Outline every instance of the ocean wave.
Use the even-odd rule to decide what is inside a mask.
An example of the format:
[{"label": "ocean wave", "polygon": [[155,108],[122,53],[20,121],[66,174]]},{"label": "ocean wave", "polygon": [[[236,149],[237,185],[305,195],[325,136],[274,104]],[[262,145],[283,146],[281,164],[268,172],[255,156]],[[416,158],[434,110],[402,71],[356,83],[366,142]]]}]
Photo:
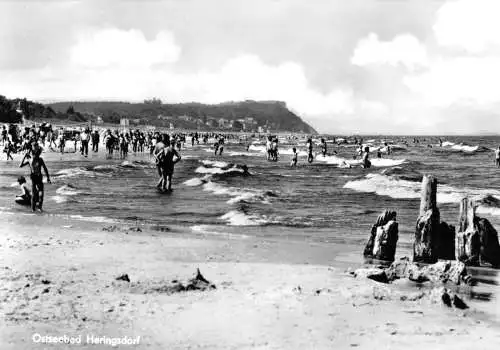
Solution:
[{"label": "ocean wave", "polygon": [[266,146],[256,146],[252,144],[252,145],[249,146],[249,150],[250,150],[262,153],[267,153],[267,151]]},{"label": "ocean wave", "polygon": [[117,169],[117,165],[111,164],[107,164],[103,165],[98,165],[93,167],[93,170],[96,171],[104,171],[113,170]]},{"label": "ocean wave", "polygon": [[228,238],[233,238],[238,239],[245,238],[249,238],[249,236],[248,235],[240,234],[228,233],[226,232],[214,231],[210,225],[195,225],[190,227],[193,232],[200,233],[205,235],[209,235],[222,236]]},{"label": "ocean wave", "polygon": [[183,184],[190,187],[194,187],[199,186],[206,183],[210,178],[212,176],[208,175],[201,178],[196,177],[194,178],[189,179],[183,182]]},{"label": "ocean wave", "polygon": [[111,176],[110,174],[106,174],[98,172],[87,170],[86,168],[80,167],[75,167],[77,168],[73,168],[63,169],[57,172],[55,176],[57,178],[81,177],[88,177],[107,176]]},{"label": "ocean wave", "polygon": [[[354,160],[349,160],[341,157],[335,156],[329,156],[317,155],[315,160],[322,162],[333,165],[337,165],[343,168],[348,168],[354,166],[361,166],[362,163],[362,159]],[[401,159],[379,158],[372,158],[370,160],[372,167],[388,167],[400,165],[404,164],[406,161],[406,159]]]},{"label": "ocean wave", "polygon": [[214,167],[221,168],[227,167],[229,165],[227,162],[221,161],[203,160],[201,160],[199,161],[205,165],[210,165]]},{"label": "ocean wave", "polygon": [[56,191],[57,194],[67,196],[73,196],[82,193],[82,191],[70,184],[68,184],[58,188]]},{"label": "ocean wave", "polygon": [[69,215],[69,218],[77,220],[85,221],[89,221],[99,223],[118,223],[118,220],[115,220],[107,217],[99,216],[91,216],[73,215]]},{"label": "ocean wave", "polygon": [[463,143],[455,143],[446,141],[442,143],[442,147],[447,147],[452,150],[464,153],[471,153],[488,152],[493,150],[485,146],[477,145],[474,146]]},{"label": "ocean wave", "polygon": [[246,165],[242,164],[228,164],[223,167],[209,167],[201,166],[194,170],[196,173],[216,175],[230,175],[228,176],[237,175],[249,175],[248,169]]},{"label": "ocean wave", "polygon": [[228,225],[233,226],[260,226],[268,222],[264,219],[258,217],[258,216],[246,214],[237,210],[233,210],[221,216],[220,219],[226,221]]},{"label": "ocean wave", "polygon": [[259,190],[245,189],[230,187],[225,186],[215,182],[210,181],[203,184],[203,190],[212,193],[216,195],[222,195],[232,197],[226,202],[229,204],[236,204],[242,202],[258,202],[266,204],[269,204],[269,197],[276,197],[277,195],[268,191]]},{"label": "ocean wave", "polygon": [[154,167],[154,163],[151,161],[140,161],[136,160],[132,161],[124,160],[120,165],[120,167],[124,168],[135,169],[149,168]]},{"label": "ocean wave", "polygon": [[[373,193],[381,196],[385,196],[397,199],[419,199],[421,194],[421,183],[419,182],[400,179],[394,177],[381,174],[368,174],[365,178],[356,180],[348,181],[343,188],[351,189],[358,192]],[[468,196],[478,201],[481,207],[497,207],[500,203],[500,192],[495,190],[466,188],[457,188],[446,185],[438,185],[437,198],[437,203],[459,203],[464,197]],[[484,201],[483,198],[494,198],[495,200]]]},{"label": "ocean wave", "polygon": [[77,202],[76,201],[66,196],[62,195],[55,195],[50,197],[52,201],[53,201],[58,204],[73,202]]}]

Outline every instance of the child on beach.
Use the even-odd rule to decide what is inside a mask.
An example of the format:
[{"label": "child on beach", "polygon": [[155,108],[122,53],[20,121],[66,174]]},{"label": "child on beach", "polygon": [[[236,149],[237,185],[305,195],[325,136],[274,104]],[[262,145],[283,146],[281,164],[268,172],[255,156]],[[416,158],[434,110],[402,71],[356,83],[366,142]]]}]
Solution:
[{"label": "child on beach", "polygon": [[26,153],[20,165],[21,168],[29,164],[30,168],[30,175],[32,183],[32,192],[31,205],[33,213],[36,209],[38,203],[38,209],[42,211],[43,200],[44,196],[44,188],[42,171],[42,167],[47,178],[47,182],[50,183],[50,177],[46,166],[43,159],[40,156],[41,152],[41,148],[34,148],[32,152],[33,156],[31,162],[27,159],[31,158],[30,153]]},{"label": "child on beach", "polygon": [[292,160],[290,166],[295,167],[293,166],[297,166],[297,160],[298,156],[297,151],[295,147],[293,147],[292,152],[293,150]]},{"label": "child on beach", "polygon": [[28,188],[27,187],[26,180],[24,176],[20,176],[17,181],[20,186],[21,192],[21,194],[17,195],[15,199],[15,203],[22,205],[30,205],[31,203],[31,194]]}]

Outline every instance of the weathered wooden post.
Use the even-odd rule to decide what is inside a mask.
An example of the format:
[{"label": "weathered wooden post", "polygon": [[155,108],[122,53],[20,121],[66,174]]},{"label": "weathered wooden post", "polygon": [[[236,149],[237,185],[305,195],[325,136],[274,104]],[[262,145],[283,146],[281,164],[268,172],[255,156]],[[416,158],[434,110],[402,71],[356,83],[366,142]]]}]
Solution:
[{"label": "weathered wooden post", "polygon": [[419,216],[417,220],[413,248],[413,262],[435,263],[438,259],[455,260],[455,227],[440,221],[440,213],[437,207],[437,179],[431,175],[427,175],[423,177]]},{"label": "weathered wooden post", "polygon": [[385,210],[378,218],[376,223],[372,227],[369,239],[364,250],[364,256],[367,258],[389,261],[394,261],[395,254],[398,237],[398,224],[396,221],[396,212],[394,211]]},{"label": "weathered wooden post", "polygon": [[456,259],[462,261],[467,265],[472,266],[480,266],[481,264],[488,263],[495,267],[500,267],[500,246],[498,240],[498,233],[487,219],[480,218],[475,215],[475,209],[476,205],[474,201],[466,197],[462,199],[460,204],[459,227],[455,242],[455,251]]},{"label": "weathered wooden post", "polygon": [[427,176],[423,176],[420,209],[419,216],[417,220],[416,228],[413,247],[413,261],[416,262],[435,263],[438,259],[438,239],[440,228],[440,214],[436,204],[437,180],[434,176]]}]

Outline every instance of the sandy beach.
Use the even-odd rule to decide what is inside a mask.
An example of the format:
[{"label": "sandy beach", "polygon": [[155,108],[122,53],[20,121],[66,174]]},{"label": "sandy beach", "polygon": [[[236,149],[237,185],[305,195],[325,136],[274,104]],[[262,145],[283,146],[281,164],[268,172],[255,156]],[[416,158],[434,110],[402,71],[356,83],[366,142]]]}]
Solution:
[{"label": "sandy beach", "polygon": [[[426,348],[435,349],[496,349],[500,341],[500,327],[497,321],[472,308],[462,311],[448,308],[425,297],[402,300],[401,296],[409,291],[401,285],[383,285],[367,279],[356,279],[348,275],[340,253],[331,246],[267,241],[255,239],[238,240],[197,237],[185,238],[181,228],[174,228],[169,232],[133,232],[123,225],[113,232],[103,231],[105,225],[37,215],[31,217],[2,214],[0,234],[0,311],[3,315],[0,330],[0,349],[105,349],[112,345],[86,344],[87,336],[140,338],[139,345],[120,345],[119,348],[158,349],[399,349]],[[217,286],[215,290],[182,292],[172,294],[156,292],[154,288],[173,280],[186,280],[195,273],[197,267],[206,278]],[[46,344],[33,342],[35,335],[82,337],[82,344]],[[130,282],[115,280],[121,274],[128,274]],[[330,253],[332,264],[316,264],[321,260],[325,261]]]}]

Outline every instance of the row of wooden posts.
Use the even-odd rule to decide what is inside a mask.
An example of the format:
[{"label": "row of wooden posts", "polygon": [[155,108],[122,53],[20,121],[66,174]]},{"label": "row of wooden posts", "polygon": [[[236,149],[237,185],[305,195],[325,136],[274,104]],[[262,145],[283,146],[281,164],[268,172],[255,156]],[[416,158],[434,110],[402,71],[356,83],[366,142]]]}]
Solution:
[{"label": "row of wooden posts", "polygon": [[[434,263],[440,259],[447,260],[459,260],[470,266],[485,266],[500,267],[500,246],[497,232],[488,220],[475,216],[475,200],[466,197],[461,200],[458,228],[458,232],[455,232],[455,227],[441,221],[436,199],[437,187],[437,180],[433,175],[423,176],[420,209],[416,225],[413,246],[413,262]],[[396,212],[387,210],[378,217],[377,222],[373,225],[369,239],[364,251],[364,257],[388,261],[394,261],[398,236],[398,224],[396,220]]]}]

